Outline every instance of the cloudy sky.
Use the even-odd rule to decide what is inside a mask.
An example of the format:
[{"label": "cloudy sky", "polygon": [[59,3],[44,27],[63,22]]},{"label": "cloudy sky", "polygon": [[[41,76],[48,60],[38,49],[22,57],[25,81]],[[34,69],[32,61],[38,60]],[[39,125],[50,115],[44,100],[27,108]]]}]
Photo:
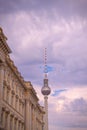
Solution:
[{"label": "cloudy sky", "polygon": [[51,88],[51,94],[49,97],[49,130],[87,130],[87,56],[87,0],[10,0],[6,1],[4,0],[0,0],[0,25],[3,29],[4,32],[8,39],[8,44],[12,50],[12,54],[10,55],[22,76],[27,80],[31,81],[37,93],[40,98],[41,105],[43,101],[43,97],[40,91],[43,84],[43,78],[44,76],[43,71],[44,59],[43,61],[44,55],[44,48],[47,48],[47,64],[53,69],[48,74],[49,81],[49,85]]}]

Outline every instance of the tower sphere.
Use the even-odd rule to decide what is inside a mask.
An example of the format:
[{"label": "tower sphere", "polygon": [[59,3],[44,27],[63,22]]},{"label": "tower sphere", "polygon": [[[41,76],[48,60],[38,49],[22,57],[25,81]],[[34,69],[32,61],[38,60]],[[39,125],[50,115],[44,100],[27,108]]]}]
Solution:
[{"label": "tower sphere", "polygon": [[51,89],[47,86],[43,86],[45,87],[42,87],[41,91],[43,95],[49,95],[51,93]]}]

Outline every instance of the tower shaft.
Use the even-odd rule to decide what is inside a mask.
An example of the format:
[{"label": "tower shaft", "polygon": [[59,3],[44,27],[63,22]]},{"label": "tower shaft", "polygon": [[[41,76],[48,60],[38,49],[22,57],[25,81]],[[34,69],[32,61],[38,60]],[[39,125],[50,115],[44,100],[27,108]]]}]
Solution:
[{"label": "tower shaft", "polygon": [[48,130],[48,96],[44,96],[44,101],[45,113],[44,119],[45,125],[44,126],[44,130]]}]

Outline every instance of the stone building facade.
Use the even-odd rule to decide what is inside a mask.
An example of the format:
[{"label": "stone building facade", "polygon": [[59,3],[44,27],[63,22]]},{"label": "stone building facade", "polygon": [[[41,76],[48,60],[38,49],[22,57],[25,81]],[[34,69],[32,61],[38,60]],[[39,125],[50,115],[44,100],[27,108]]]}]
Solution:
[{"label": "stone building facade", "polygon": [[9,53],[10,55],[11,51],[6,41],[7,41],[7,39],[3,32],[3,31],[0,27],[0,130],[43,130],[43,126],[44,124],[43,120],[44,114],[44,108],[41,106],[40,106],[38,102],[39,100],[35,91],[35,90],[32,85],[31,82],[24,81],[23,77],[22,77],[14,63],[11,59]]}]

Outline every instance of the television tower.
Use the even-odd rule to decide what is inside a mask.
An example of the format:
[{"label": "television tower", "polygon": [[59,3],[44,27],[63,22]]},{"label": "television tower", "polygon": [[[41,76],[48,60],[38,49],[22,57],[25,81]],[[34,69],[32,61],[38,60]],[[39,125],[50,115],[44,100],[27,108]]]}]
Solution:
[{"label": "television tower", "polygon": [[49,86],[48,85],[48,74],[47,61],[47,51],[45,47],[44,61],[44,73],[43,86],[41,90],[41,91],[44,96],[44,100],[45,114],[44,119],[45,125],[44,126],[44,130],[49,130],[48,127],[48,96],[51,92],[51,90]]}]

